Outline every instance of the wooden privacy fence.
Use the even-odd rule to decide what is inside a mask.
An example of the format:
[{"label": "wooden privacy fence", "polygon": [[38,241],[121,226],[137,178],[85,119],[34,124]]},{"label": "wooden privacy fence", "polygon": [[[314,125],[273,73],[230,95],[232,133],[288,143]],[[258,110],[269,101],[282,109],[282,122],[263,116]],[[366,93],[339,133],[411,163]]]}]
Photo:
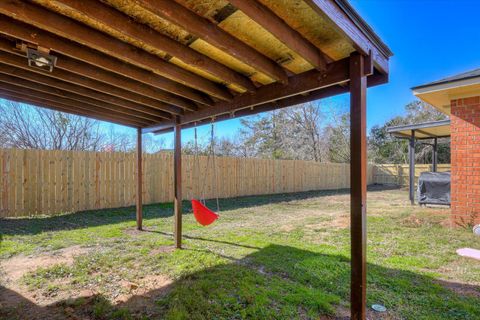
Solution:
[{"label": "wooden privacy fence", "polygon": [[[376,164],[373,168],[373,182],[381,184],[391,184],[403,186],[409,186],[409,164]],[[417,183],[419,176],[421,172],[429,171],[433,171],[432,165],[426,164],[419,164],[415,166],[415,183]],[[450,164],[438,164],[437,169],[439,172],[450,171]]]},{"label": "wooden privacy fence", "polygon": [[[0,217],[8,217],[49,214],[95,209],[130,206],[135,204],[135,169],[135,153],[127,153],[0,149]],[[199,157],[200,170],[196,170],[194,156],[183,156],[182,161],[183,194],[185,199],[200,197],[203,189],[206,198],[213,198],[217,195],[222,198],[241,196],[345,188],[349,188],[349,165],[287,160],[275,160],[220,157],[216,159],[217,181],[217,193],[214,189],[214,177],[211,160],[206,157]],[[144,171],[143,186],[143,193],[144,204],[173,201],[173,153],[143,154]],[[372,166],[369,166],[368,183],[374,183]]]}]

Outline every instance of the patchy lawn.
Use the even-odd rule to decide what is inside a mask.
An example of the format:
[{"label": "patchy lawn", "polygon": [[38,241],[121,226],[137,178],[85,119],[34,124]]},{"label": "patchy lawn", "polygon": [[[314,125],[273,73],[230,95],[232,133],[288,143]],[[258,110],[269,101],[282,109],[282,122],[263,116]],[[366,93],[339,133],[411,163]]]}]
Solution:
[{"label": "patchy lawn", "polygon": [[[184,218],[185,250],[173,250],[171,205],[148,205],[144,210],[146,232],[135,231],[134,208],[93,211],[45,218],[0,220],[0,243],[0,319],[306,319],[332,319],[348,317],[349,281],[349,194],[345,191],[335,192],[317,192],[240,198],[221,201],[221,218],[213,225],[206,228],[198,226],[188,211]],[[389,311],[381,314],[369,311],[370,319],[480,319],[480,262],[456,256],[455,250],[464,247],[479,248],[479,239],[474,237],[471,231],[445,228],[449,209],[411,207],[408,203],[406,190],[371,190],[368,194],[368,306],[374,303],[384,304]]]}]

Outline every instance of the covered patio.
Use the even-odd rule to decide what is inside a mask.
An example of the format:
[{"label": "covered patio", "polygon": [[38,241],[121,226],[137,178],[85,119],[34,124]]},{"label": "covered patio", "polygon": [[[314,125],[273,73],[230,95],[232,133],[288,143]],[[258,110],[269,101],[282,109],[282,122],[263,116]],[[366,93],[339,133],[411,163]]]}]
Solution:
[{"label": "covered patio", "polygon": [[[433,140],[433,143],[429,144],[432,148],[432,168],[433,172],[437,172],[438,158],[438,138],[447,138],[451,136],[450,119],[437,121],[427,122],[416,124],[396,126],[388,128],[387,132],[400,139],[409,139],[409,198],[412,205],[415,204],[415,146],[418,140]],[[421,142],[425,145],[429,143]]]},{"label": "covered patio", "polygon": [[0,97],[12,100],[137,128],[137,188],[136,205],[137,229],[142,230],[142,134],[174,131],[175,244],[178,249],[182,247],[182,202],[181,132],[184,128],[273,110],[344,93],[350,93],[351,133],[351,319],[366,319],[366,203],[367,169],[366,108],[367,87],[388,83],[390,50],[345,0],[282,2],[266,0],[258,1],[157,1],[36,0],[32,1],[13,0],[0,2]]}]

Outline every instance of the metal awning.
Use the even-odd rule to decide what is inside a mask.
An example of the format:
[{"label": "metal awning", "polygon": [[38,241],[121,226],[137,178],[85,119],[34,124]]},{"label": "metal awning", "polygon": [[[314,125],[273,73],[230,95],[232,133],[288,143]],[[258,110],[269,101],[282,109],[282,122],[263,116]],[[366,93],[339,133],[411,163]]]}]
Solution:
[{"label": "metal awning", "polygon": [[450,119],[438,121],[428,122],[417,124],[397,126],[388,128],[387,132],[397,137],[402,138],[406,138],[410,139],[412,135],[417,139],[428,139],[450,137]]}]

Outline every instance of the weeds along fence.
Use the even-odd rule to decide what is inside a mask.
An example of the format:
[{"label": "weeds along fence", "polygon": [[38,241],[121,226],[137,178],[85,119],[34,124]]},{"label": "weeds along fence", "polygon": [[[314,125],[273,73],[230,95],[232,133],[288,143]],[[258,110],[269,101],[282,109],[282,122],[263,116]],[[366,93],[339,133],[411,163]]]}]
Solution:
[{"label": "weeds along fence", "polygon": [[[397,185],[402,186],[409,186],[409,164],[376,164],[373,169],[372,178],[374,183],[385,184]],[[432,165],[424,164],[417,164],[415,167],[415,184],[417,184],[419,176],[421,172],[429,171],[433,171]],[[450,164],[438,164],[437,169],[440,172],[450,171]]]},{"label": "weeds along fence", "polygon": [[[136,193],[136,159],[133,153],[59,151],[6,149],[0,149],[0,217],[28,216],[96,209],[130,206],[135,204]],[[182,156],[183,195],[185,199],[200,197],[204,188],[205,198],[213,198],[217,195],[222,198],[241,196],[345,188],[349,187],[349,165],[287,160],[275,160],[220,157],[216,158],[217,182],[216,192],[211,159],[207,157],[199,157],[199,170],[197,170],[193,156]],[[173,201],[173,153],[158,153],[143,155],[143,196],[144,204]],[[369,183],[373,183],[372,166],[369,166]]]}]

